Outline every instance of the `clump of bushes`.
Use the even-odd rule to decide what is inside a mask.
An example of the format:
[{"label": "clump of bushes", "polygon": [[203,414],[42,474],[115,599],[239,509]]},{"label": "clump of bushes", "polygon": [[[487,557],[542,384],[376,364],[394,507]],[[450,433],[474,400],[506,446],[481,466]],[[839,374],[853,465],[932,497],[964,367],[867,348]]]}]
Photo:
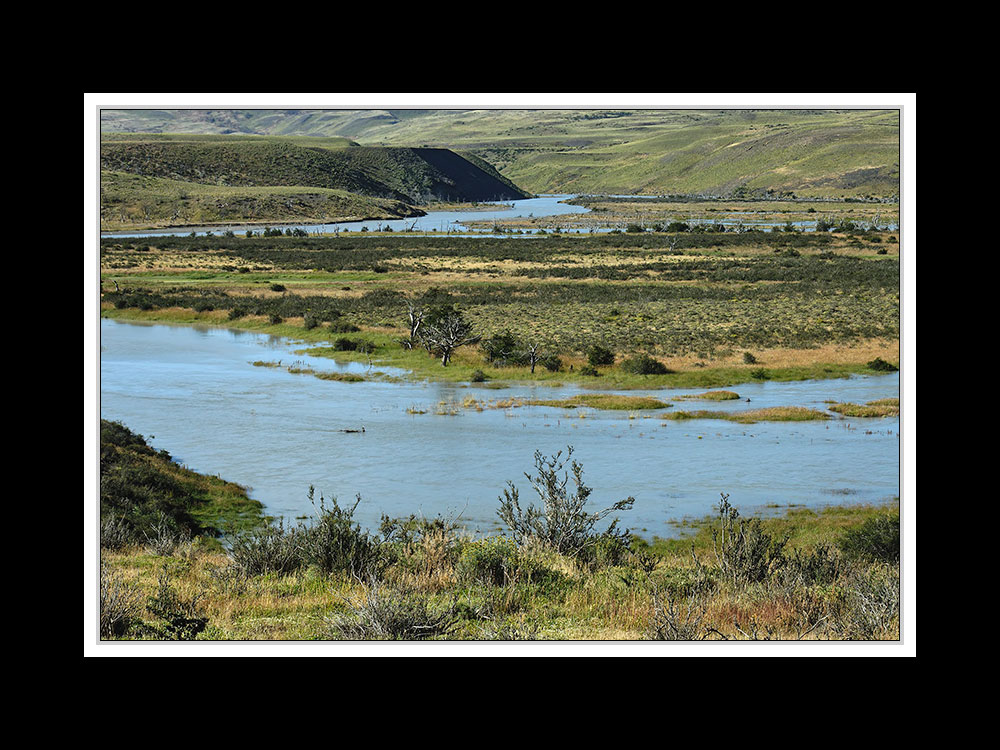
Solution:
[{"label": "clump of bushes", "polygon": [[588,363],[593,367],[614,365],[615,360],[615,354],[609,349],[601,345],[594,344],[587,351]]},{"label": "clump of bushes", "polygon": [[853,559],[860,559],[881,562],[898,562],[900,558],[900,518],[899,513],[884,515],[869,519],[859,526],[846,530],[838,545],[846,557]]},{"label": "clump of bushes", "polygon": [[625,372],[633,374],[649,375],[668,374],[672,371],[667,368],[663,363],[647,354],[642,354],[622,361],[620,368]]},{"label": "clump of bushes", "polygon": [[899,368],[884,360],[877,356],[876,358],[866,363],[866,367],[875,371],[890,372],[896,372]]},{"label": "clump of bushes", "polygon": [[520,565],[521,560],[517,544],[510,537],[500,536],[474,541],[464,547],[457,563],[456,572],[461,580],[499,586],[503,585],[514,577]]},{"label": "clump of bushes", "polygon": [[[500,501],[498,515],[510,531],[514,541],[520,546],[534,542],[540,542],[558,553],[571,557],[592,561],[596,554],[596,547],[603,541],[619,542],[627,547],[631,538],[628,532],[617,528],[618,518],[613,519],[604,531],[598,531],[598,526],[613,513],[631,509],[636,499],[629,497],[594,513],[589,512],[586,508],[592,489],[583,483],[581,464],[570,460],[574,449],[569,445],[564,459],[561,451],[550,457],[545,457],[538,451],[533,454],[537,476],[525,475],[542,503],[541,508],[531,504],[522,509],[517,488],[510,481]],[[568,461],[571,469],[561,475]],[[570,492],[568,486],[571,480],[575,491]]]},{"label": "clump of bushes", "polygon": [[718,567],[722,576],[736,584],[741,584],[761,582],[769,578],[786,564],[784,549],[789,537],[778,538],[766,532],[760,519],[756,518],[748,519],[742,518],[737,509],[729,503],[727,494],[722,493],[719,509],[719,526],[712,529],[713,544]]},{"label": "clump of bushes", "polygon": [[448,634],[460,621],[454,605],[434,605],[428,595],[400,584],[382,585],[370,580],[365,586],[361,595],[357,600],[343,600],[348,612],[327,619],[327,637],[340,640],[423,640]]},{"label": "clump of bushes", "polygon": [[[284,575],[305,568],[314,567],[324,574],[343,573],[363,579],[381,576],[388,560],[381,547],[383,540],[363,530],[352,519],[361,498],[359,494],[353,506],[341,508],[334,498],[329,508],[321,495],[317,517],[311,525],[301,522],[296,526],[286,528],[281,521],[278,525],[255,530],[237,537],[232,541],[231,556],[238,569],[249,576],[273,573]],[[314,487],[309,487],[309,500],[314,504]]]},{"label": "clump of bushes", "polygon": [[330,323],[329,327],[332,333],[350,333],[359,332],[361,329],[357,326],[347,321],[338,319]]}]

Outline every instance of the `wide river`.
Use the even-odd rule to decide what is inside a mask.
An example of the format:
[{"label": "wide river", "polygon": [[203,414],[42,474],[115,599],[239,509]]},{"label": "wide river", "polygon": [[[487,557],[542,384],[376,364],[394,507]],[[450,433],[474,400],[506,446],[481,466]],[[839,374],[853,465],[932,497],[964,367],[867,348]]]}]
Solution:
[{"label": "wide river", "polygon": [[[739,424],[720,420],[673,421],[656,419],[657,412],[634,413],[534,406],[479,410],[451,407],[469,397],[485,401],[518,397],[561,398],[581,392],[576,387],[519,385],[500,390],[470,385],[371,379],[353,384],[288,373],[284,367],[298,361],[316,370],[367,373],[368,365],[339,363],[294,353],[303,346],[290,340],[218,328],[131,324],[101,319],[100,415],[121,422],[191,469],[246,485],[271,515],[293,519],[314,512],[307,499],[308,487],[343,504],[363,495],[355,519],[373,529],[382,515],[456,518],[474,532],[498,530],[497,501],[509,479],[519,488],[522,505],[537,499],[523,474],[532,470],[535,450],[551,455],[572,445],[589,487],[594,511],[630,495],[636,498],[634,509],[621,515],[622,525],[646,538],[677,536],[679,520],[708,516],[724,491],[743,514],[782,512],[784,507],[880,502],[899,496],[899,419],[834,419],[816,422]],[[747,402],[677,401],[673,409],[745,409],[789,405],[823,409],[827,400],[861,402],[900,395],[898,374],[817,381],[752,383],[733,387]],[[664,399],[698,390],[629,391]],[[254,361],[281,362],[281,367],[253,366]]]}]

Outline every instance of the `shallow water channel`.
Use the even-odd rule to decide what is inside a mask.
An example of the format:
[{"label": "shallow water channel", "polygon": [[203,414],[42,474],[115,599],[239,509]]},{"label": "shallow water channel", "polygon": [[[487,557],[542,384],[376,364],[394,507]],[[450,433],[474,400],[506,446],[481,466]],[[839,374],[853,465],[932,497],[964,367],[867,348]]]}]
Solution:
[{"label": "shallow water channel", "polygon": [[[781,513],[789,505],[820,506],[884,501],[899,495],[899,419],[832,419],[828,421],[742,424],[718,420],[671,421],[658,419],[659,411],[627,412],[529,406],[478,411],[459,407],[468,396],[486,402],[510,398],[565,398],[581,392],[578,387],[521,385],[498,389],[447,383],[410,382],[374,377],[369,366],[295,354],[303,346],[290,340],[218,328],[133,324],[101,320],[100,417],[121,422],[192,470],[247,485],[269,514],[292,519],[314,513],[307,499],[308,487],[343,504],[363,496],[354,518],[365,526],[376,529],[381,515],[457,518],[472,531],[488,533],[500,528],[495,509],[508,479],[519,488],[522,506],[537,500],[523,473],[532,471],[535,450],[551,455],[571,444],[590,487],[593,511],[630,495],[636,498],[634,509],[621,515],[622,525],[647,538],[678,536],[680,520],[710,515],[722,491],[742,513]],[[899,374],[818,381],[752,383],[733,387],[742,397],[739,402],[676,401],[672,409],[734,410],[787,405],[824,409],[826,400],[860,402],[899,396]],[[371,379],[353,384],[288,373],[285,367],[296,362],[316,370],[360,373]],[[703,389],[628,391],[665,400]],[[253,366],[254,361],[281,362],[281,367]]]}]

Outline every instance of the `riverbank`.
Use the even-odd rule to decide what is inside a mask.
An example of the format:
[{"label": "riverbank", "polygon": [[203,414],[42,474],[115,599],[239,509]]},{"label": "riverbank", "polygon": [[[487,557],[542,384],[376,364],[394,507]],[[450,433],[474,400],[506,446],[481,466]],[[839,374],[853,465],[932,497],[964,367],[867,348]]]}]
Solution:
[{"label": "riverbank", "polygon": [[[398,343],[406,332],[403,328],[379,329],[371,328],[351,333],[333,333],[328,326],[305,328],[305,319],[291,319],[272,324],[265,316],[248,316],[232,321],[221,311],[198,312],[192,309],[172,308],[157,310],[117,309],[105,302],[101,311],[102,317],[127,322],[217,327],[282,337],[301,344],[301,353],[342,362],[361,362],[380,368],[396,368],[406,371],[405,379],[458,383],[481,382],[495,388],[528,383],[551,385],[574,384],[592,390],[620,390],[686,388],[720,388],[755,382],[781,382],[843,378],[855,375],[884,374],[885,370],[871,364],[879,360],[888,364],[898,360],[898,341],[873,341],[851,346],[833,346],[818,350],[765,350],[749,364],[736,354],[707,363],[696,357],[662,359],[671,373],[646,375],[627,372],[620,364],[592,368],[597,374],[587,374],[588,360],[585,356],[561,354],[563,366],[555,373],[538,366],[533,374],[529,366],[492,367],[483,361],[482,353],[472,347],[456,352],[448,367],[442,367],[439,359],[420,349],[405,349]],[[337,341],[366,342],[372,347],[362,352],[337,348]],[[806,361],[818,355],[821,361]]]},{"label": "riverbank", "polygon": [[[611,641],[810,640],[899,640],[899,502],[876,506],[834,506],[818,511],[792,507],[776,518],[741,518],[724,498],[703,520],[685,522],[684,538],[664,540],[597,535],[577,553],[560,551],[551,543],[504,533],[472,541],[445,519],[386,519],[378,533],[363,532],[352,523],[352,508],[319,501],[313,517],[296,526],[242,534],[228,553],[192,541],[127,545],[101,551],[102,636],[111,640],[282,641],[426,640],[443,641],[547,640]],[[627,526],[627,510],[618,514]]]}]

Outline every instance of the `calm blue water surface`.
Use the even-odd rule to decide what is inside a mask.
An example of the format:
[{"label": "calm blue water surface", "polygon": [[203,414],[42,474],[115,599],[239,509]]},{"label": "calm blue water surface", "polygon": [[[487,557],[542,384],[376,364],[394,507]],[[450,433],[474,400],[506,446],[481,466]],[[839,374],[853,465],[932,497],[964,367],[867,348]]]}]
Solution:
[{"label": "calm blue water surface", "polygon": [[[531,217],[537,218],[557,215],[590,213],[589,208],[562,202],[577,197],[572,194],[545,194],[531,199],[497,202],[512,207],[500,210],[478,211],[430,211],[425,216],[406,219],[331,223],[325,224],[274,224],[283,229],[298,228],[311,233],[321,234],[337,231],[381,231],[388,226],[395,232],[413,231],[418,232],[463,233],[470,231],[465,222]],[[229,229],[242,236],[249,228],[259,233],[263,227],[235,224],[230,227],[193,227],[132,232],[103,232],[100,237],[142,237],[204,235],[208,232],[219,234]],[[754,219],[755,211],[746,211],[746,219],[714,219],[703,223],[718,223],[734,227],[739,224],[755,228],[783,227],[785,222]],[[816,221],[797,221],[792,224],[802,231],[815,231]],[[593,227],[594,232],[608,232],[617,227]],[[510,237],[534,237],[530,229],[524,234],[503,236]],[[894,224],[882,227],[893,231],[899,228]],[[588,228],[582,232],[592,231]]]},{"label": "calm blue water surface", "polygon": [[[371,381],[343,383],[287,373],[284,367],[298,361],[312,369],[372,374],[367,365],[302,356],[295,341],[225,329],[133,324],[101,320],[101,417],[120,421],[189,468],[246,485],[271,515],[293,518],[314,512],[307,499],[308,487],[344,503],[363,495],[355,518],[369,528],[377,527],[381,514],[458,517],[471,531],[490,532],[499,527],[495,509],[508,479],[516,482],[523,504],[536,499],[523,473],[532,470],[535,449],[549,455],[573,445],[596,510],[630,495],[637,499],[633,510],[622,515],[622,525],[645,537],[678,535],[675,521],[709,515],[723,491],[743,514],[784,512],[767,506],[848,504],[884,501],[899,495],[899,419],[835,419],[825,422],[736,424],[718,420],[674,422],[620,412],[532,407],[436,414],[441,402],[454,403],[469,397],[487,401],[514,397],[561,398],[582,392],[576,387],[520,386],[497,390],[454,384]],[[735,410],[787,405],[824,409],[826,400],[861,402],[899,395],[899,374],[818,381],[746,384],[732,388],[752,402],[678,401],[673,408]],[[665,399],[698,389],[635,391]],[[283,363],[281,368],[252,366],[258,360]]]}]

